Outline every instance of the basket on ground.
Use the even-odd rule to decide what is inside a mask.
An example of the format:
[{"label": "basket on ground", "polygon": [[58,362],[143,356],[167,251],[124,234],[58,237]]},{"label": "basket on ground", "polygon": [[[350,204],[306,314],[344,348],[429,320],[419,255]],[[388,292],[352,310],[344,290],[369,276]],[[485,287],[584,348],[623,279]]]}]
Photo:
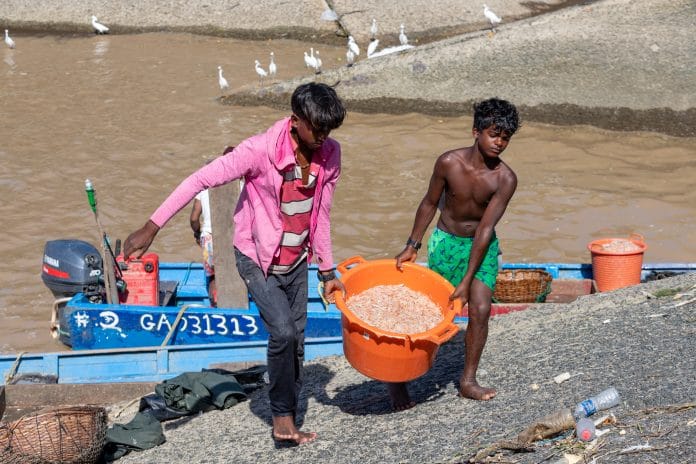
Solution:
[{"label": "basket on ground", "polygon": [[96,463],[102,452],[106,437],[107,414],[104,408],[89,406],[76,406],[43,410],[23,417],[0,427],[0,461],[4,464],[87,464]]},{"label": "basket on ground", "polygon": [[633,285],[640,284],[644,252],[648,248],[641,234],[632,234],[627,238],[607,238],[592,241],[588,246],[592,257],[592,263],[593,277],[600,292],[609,291]]},{"label": "basket on ground", "polygon": [[[420,377],[430,369],[440,345],[454,336],[458,330],[458,326],[453,323],[454,318],[461,310],[461,302],[457,299],[452,305],[448,298],[455,289],[446,279],[424,266],[412,263],[404,263],[403,270],[397,269],[395,259],[367,261],[358,255],[344,261],[337,266],[346,290],[345,298],[341,292],[336,292],[336,305],[342,313],[342,327],[344,354],[352,366],[367,377],[386,382],[405,382]],[[424,294],[440,308],[444,320],[429,330],[416,334],[407,334],[391,332],[369,325],[356,316],[346,305],[346,300],[370,288],[381,285],[397,285],[402,284],[410,289]]]},{"label": "basket on ground", "polygon": [[496,287],[493,297],[494,301],[501,303],[525,303],[544,302],[551,289],[552,276],[549,273],[541,269],[510,269],[500,271],[497,276],[496,281]]}]

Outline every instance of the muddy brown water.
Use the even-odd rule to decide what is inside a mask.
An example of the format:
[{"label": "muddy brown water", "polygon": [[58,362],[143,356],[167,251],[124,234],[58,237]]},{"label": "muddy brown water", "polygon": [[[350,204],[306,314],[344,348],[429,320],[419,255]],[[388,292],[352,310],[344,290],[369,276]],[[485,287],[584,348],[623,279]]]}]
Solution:
[{"label": "muddy brown water", "polygon": [[[263,107],[229,107],[218,103],[217,66],[221,65],[232,89],[244,85],[261,85],[253,68],[255,58],[267,67],[269,52],[275,51],[279,80],[307,74],[302,55],[313,44],[321,53],[325,68],[343,65],[344,48],[290,41],[249,42],[184,34],[156,33],[118,36],[14,36],[17,49],[0,48],[0,192],[4,234],[0,246],[0,352],[61,350],[65,348],[49,336],[48,327],[52,297],[39,278],[44,242],[61,238],[76,238],[98,244],[97,228],[84,194],[84,179],[91,178],[96,189],[101,223],[112,238],[123,238],[140,225],[180,180],[224,148],[262,130],[288,113]],[[590,127],[557,127],[525,123],[503,156],[518,174],[519,188],[498,228],[505,261],[545,262],[550,261],[590,262],[586,245],[593,239],[641,233],[648,243],[645,261],[692,262],[696,256],[695,212],[696,147],[694,139],[674,138],[652,133],[618,133]],[[400,251],[410,231],[415,210],[425,190],[435,157],[447,149],[471,143],[471,116],[441,118],[412,114],[349,114],[343,127],[333,133],[344,149],[344,166],[333,210],[333,237],[337,262],[357,254],[369,259],[392,257]],[[199,252],[188,227],[188,206],[160,233],[152,248],[165,261],[200,260]]]}]

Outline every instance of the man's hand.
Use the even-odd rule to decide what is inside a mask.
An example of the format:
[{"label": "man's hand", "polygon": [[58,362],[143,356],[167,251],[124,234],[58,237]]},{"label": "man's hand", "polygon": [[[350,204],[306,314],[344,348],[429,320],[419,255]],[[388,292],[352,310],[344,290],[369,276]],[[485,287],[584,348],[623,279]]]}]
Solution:
[{"label": "man's hand", "polygon": [[417,257],[417,250],[410,246],[406,246],[400,254],[395,257],[396,261],[396,266],[399,270],[403,270],[403,262],[415,262]]},{"label": "man's hand", "polygon": [[324,298],[331,303],[335,303],[335,292],[341,291],[345,297],[345,288],[342,282],[337,278],[331,280],[324,283]]},{"label": "man's hand", "polygon": [[159,230],[159,227],[150,220],[145,225],[128,236],[124,243],[124,260],[128,260],[132,254],[136,258],[140,258],[147,250],[153,241]]}]

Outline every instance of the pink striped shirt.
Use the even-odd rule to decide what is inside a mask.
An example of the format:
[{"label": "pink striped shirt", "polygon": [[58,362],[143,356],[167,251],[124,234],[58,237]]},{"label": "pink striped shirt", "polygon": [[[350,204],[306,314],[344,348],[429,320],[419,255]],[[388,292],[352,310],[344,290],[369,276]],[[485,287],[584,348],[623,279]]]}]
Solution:
[{"label": "pink striped shirt", "polygon": [[[184,180],[167,198],[153,214],[150,219],[161,228],[179,211],[189,203],[198,192],[241,178],[245,180],[234,214],[235,231],[232,244],[243,253],[252,258],[266,273],[282,239],[282,219],[279,213],[280,189],[283,182],[282,172],[296,164],[290,134],[290,118],[283,118],[265,132],[244,140],[232,151],[204,166]],[[313,160],[317,165],[317,177],[310,222],[308,260],[315,259],[322,271],[334,268],[330,234],[330,212],[335,187],[341,171],[341,154],[340,145],[329,137],[317,152],[313,153]],[[219,238],[220,246],[229,245],[229,238]]]},{"label": "pink striped shirt", "polygon": [[289,168],[283,173],[284,180],[281,186],[280,198],[281,202],[280,208],[283,226],[283,232],[278,252],[272,261],[269,269],[270,273],[284,274],[290,272],[305,258],[307,254],[310,219],[316,183],[317,167],[314,163],[310,165],[307,185],[303,185],[301,168],[297,165]]}]

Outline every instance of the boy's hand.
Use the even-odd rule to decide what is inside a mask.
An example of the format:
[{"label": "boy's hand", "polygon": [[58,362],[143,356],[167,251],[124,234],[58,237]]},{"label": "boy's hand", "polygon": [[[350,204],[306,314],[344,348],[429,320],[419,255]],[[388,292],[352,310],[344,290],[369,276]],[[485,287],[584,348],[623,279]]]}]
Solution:
[{"label": "boy's hand", "polygon": [[324,283],[324,298],[331,303],[335,303],[335,296],[334,292],[341,291],[345,297],[345,288],[342,282],[337,278],[331,280]]},{"label": "boy's hand", "polygon": [[124,260],[128,260],[131,255],[135,255],[135,258],[140,258],[147,250],[151,244],[159,230],[159,227],[151,221],[148,221],[145,225],[128,236],[124,243],[124,253],[123,251]]},{"label": "boy's hand", "polygon": [[406,246],[400,254],[395,257],[396,261],[396,266],[399,270],[403,270],[403,262],[415,262],[417,256],[417,252],[412,246]]},{"label": "boy's hand", "polygon": [[469,297],[469,292],[470,284],[463,281],[455,288],[453,293],[450,295],[449,300],[452,301],[456,300],[458,297],[461,301],[463,307],[468,303]]}]

